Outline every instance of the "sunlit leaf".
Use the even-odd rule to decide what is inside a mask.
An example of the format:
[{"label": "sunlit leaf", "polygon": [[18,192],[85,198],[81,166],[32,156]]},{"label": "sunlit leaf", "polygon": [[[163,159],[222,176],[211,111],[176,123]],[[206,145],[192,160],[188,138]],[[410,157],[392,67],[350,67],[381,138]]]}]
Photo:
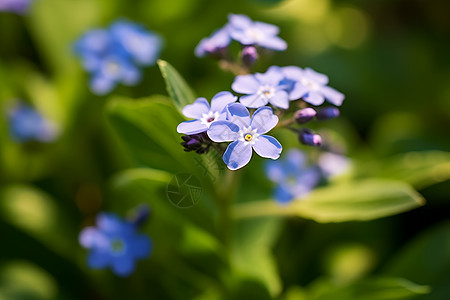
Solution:
[{"label": "sunlit leaf", "polygon": [[176,108],[181,112],[183,107],[194,102],[195,96],[192,90],[183,78],[174,67],[167,62],[163,60],[159,60],[158,63],[161,73],[166,83],[166,87],[169,94],[173,101]]},{"label": "sunlit leaf", "polygon": [[361,221],[370,220],[393,215],[416,208],[424,204],[424,200],[420,194],[415,191],[412,187],[405,183],[396,181],[374,179],[369,180],[349,182],[316,189],[305,199],[293,201],[288,205],[283,206],[278,204],[273,200],[257,202],[244,203],[240,204],[235,207],[235,217],[241,218],[265,215],[289,215],[312,219],[318,222],[330,222]]}]

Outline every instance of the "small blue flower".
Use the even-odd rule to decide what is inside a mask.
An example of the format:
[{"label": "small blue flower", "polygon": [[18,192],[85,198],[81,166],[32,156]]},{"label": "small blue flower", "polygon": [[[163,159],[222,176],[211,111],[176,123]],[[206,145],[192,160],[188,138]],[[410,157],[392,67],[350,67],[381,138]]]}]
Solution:
[{"label": "small blue flower", "polygon": [[308,103],[317,106],[323,104],[325,99],[329,102],[337,106],[342,105],[345,96],[338,91],[328,86],[328,77],[309,68],[301,69],[297,67],[283,67],[282,69],[287,79],[295,81],[295,84],[289,92],[291,100],[301,98]]},{"label": "small blue flower", "polygon": [[278,117],[274,115],[272,109],[266,106],[262,107],[255,111],[252,117],[246,107],[239,103],[234,103],[227,106],[227,121],[221,120],[212,123],[207,132],[211,140],[215,142],[232,142],[227,148],[223,156],[223,160],[230,170],[235,170],[243,167],[250,161],[253,150],[262,157],[266,158],[277,159],[280,155],[282,148],[281,144],[274,138],[264,134],[274,128],[278,122]]},{"label": "small blue flower", "polygon": [[348,158],[339,154],[328,152],[324,152],[326,153],[321,154],[318,161],[318,165],[320,168],[324,177],[329,178],[338,176],[343,174],[347,172],[351,167],[351,160]]},{"label": "small blue flower", "polygon": [[0,0],[0,11],[10,12],[18,14],[25,14],[28,10],[32,0]]},{"label": "small blue flower", "polygon": [[306,196],[319,183],[321,176],[319,169],[315,166],[309,167],[306,166],[306,155],[298,150],[290,150],[287,155],[283,160],[268,162],[266,166],[266,173],[269,179],[277,184],[277,186],[274,192],[274,196],[277,202],[284,204],[288,203],[294,199],[300,199]]},{"label": "small blue flower", "polygon": [[11,137],[15,140],[19,142],[37,141],[42,142],[50,142],[54,140],[56,136],[56,130],[53,124],[46,119],[34,109],[23,104],[19,104],[9,112],[9,129]]},{"label": "small blue flower", "polygon": [[211,107],[205,98],[197,98],[194,103],[186,106],[183,108],[182,113],[189,118],[195,118],[195,120],[187,121],[180,123],[177,128],[177,132],[189,135],[205,132],[210,126],[210,125],[219,120],[226,120],[226,113],[225,108],[227,105],[236,101],[237,97],[230,93],[224,91],[216,94],[211,101]]},{"label": "small blue flower", "polygon": [[244,45],[254,45],[269,49],[281,51],[286,50],[288,44],[278,36],[279,32],[279,28],[274,25],[261,22],[253,21],[246,15],[230,14],[228,18],[229,22],[227,25],[228,31],[231,37],[235,40]]},{"label": "small blue flower", "polygon": [[266,73],[258,73],[246,75],[238,75],[232,84],[232,88],[236,93],[247,94],[244,96],[240,97],[240,102],[244,105],[250,108],[258,108],[268,104],[269,103],[276,107],[287,109],[289,106],[289,96],[286,90],[286,86],[283,81],[285,77],[279,68],[269,68]]},{"label": "small blue flower", "polygon": [[227,48],[231,41],[231,38],[226,27],[217,30],[209,37],[202,39],[195,49],[195,55],[198,57],[203,57],[208,55],[212,56],[220,54],[223,49]]},{"label": "small blue flower", "polygon": [[81,58],[83,67],[91,74],[90,88],[95,93],[101,95],[108,93],[119,83],[130,86],[135,85],[140,81],[141,77],[140,67],[155,64],[162,46],[162,41],[160,37],[153,33],[144,29],[142,26],[126,21],[121,20],[114,23],[107,29],[94,29],[84,34],[74,45],[75,53]]},{"label": "small blue flower", "polygon": [[93,269],[98,269],[111,267],[114,273],[120,276],[127,276],[133,273],[135,266],[135,261],[139,259],[143,259],[148,257],[152,247],[150,238],[145,235],[137,233],[136,226],[130,222],[124,221],[116,215],[111,213],[100,213],[96,218],[97,227],[87,227],[80,233],[79,240],[81,245],[90,250],[87,260],[88,266]]}]

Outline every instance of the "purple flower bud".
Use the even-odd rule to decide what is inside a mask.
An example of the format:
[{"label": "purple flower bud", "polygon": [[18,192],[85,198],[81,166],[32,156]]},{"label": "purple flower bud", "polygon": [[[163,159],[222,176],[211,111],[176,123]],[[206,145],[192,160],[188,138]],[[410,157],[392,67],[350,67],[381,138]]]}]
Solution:
[{"label": "purple flower bud", "polygon": [[190,135],[185,135],[180,138],[182,138],[184,142],[179,143],[186,149],[183,150],[187,152],[194,151],[198,153],[198,154],[202,154],[207,152],[211,143],[211,141],[207,135],[206,136],[206,132],[202,132],[202,133]]},{"label": "purple flower bud", "polygon": [[340,112],[338,108],[334,107],[326,107],[326,108],[319,109],[316,116],[317,120],[324,121],[336,118],[337,117],[340,115]]},{"label": "purple flower bud", "polygon": [[127,219],[132,224],[136,227],[140,227],[141,226],[146,222],[149,217],[150,213],[150,208],[148,204],[141,204],[135,208]]},{"label": "purple flower bud", "polygon": [[322,139],[320,135],[314,133],[310,130],[305,128],[306,129],[302,129],[299,134],[299,139],[302,144],[312,146],[320,146],[322,143]]},{"label": "purple flower bud", "polygon": [[254,46],[248,46],[244,47],[241,53],[242,62],[247,66],[251,66],[258,60],[259,56],[257,50]]},{"label": "purple flower bud", "polygon": [[302,124],[304,124],[312,120],[316,115],[316,111],[312,108],[303,108],[305,109],[298,110],[294,115],[294,117],[297,123]]}]

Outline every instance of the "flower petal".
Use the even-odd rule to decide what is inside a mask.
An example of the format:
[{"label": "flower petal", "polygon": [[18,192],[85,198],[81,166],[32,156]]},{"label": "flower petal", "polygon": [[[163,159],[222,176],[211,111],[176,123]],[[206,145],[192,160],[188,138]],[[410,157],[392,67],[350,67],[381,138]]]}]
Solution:
[{"label": "flower petal", "polygon": [[180,123],[177,127],[177,132],[180,133],[190,135],[200,133],[205,131],[208,129],[207,125],[203,124],[200,120],[189,120],[191,121],[187,121]]},{"label": "flower petal", "polygon": [[329,102],[337,106],[341,106],[345,97],[342,93],[330,87],[326,86],[325,86],[323,87],[322,87],[320,91],[321,91],[323,95],[327,100]]},{"label": "flower petal", "polygon": [[130,247],[134,257],[138,259],[142,259],[147,257],[149,256],[151,251],[152,245],[151,241],[149,237],[143,234],[139,234],[134,237],[130,244]]},{"label": "flower petal", "polygon": [[328,76],[324,74],[319,73],[310,68],[305,68],[304,71],[303,75],[308,78],[313,80],[322,85],[324,85],[328,84]]},{"label": "flower petal", "polygon": [[223,156],[223,160],[227,166],[231,170],[235,170],[241,168],[246,165],[250,161],[252,154],[252,149],[251,145],[244,142],[239,141],[235,141],[228,146]]},{"label": "flower petal", "polygon": [[120,256],[114,257],[114,259],[112,262],[112,266],[113,272],[117,275],[124,277],[128,276],[132,274],[135,268],[135,264],[133,259],[131,256],[127,255],[122,255]]},{"label": "flower petal", "polygon": [[281,184],[277,186],[274,193],[275,200],[280,204],[287,204],[291,201],[292,201],[294,197],[289,188],[289,187],[283,184]]},{"label": "flower petal", "polygon": [[250,126],[250,120],[251,120],[249,111],[248,110],[245,106],[240,103],[234,103],[227,106],[227,120],[235,124],[241,128]]},{"label": "flower petal", "polygon": [[299,82],[296,82],[293,88],[290,92],[289,95],[289,99],[292,100],[296,100],[301,98],[307,94],[309,89]]},{"label": "flower petal", "polygon": [[203,98],[197,98],[194,102],[194,103],[187,105],[183,108],[182,112],[186,117],[191,118],[199,119],[201,118],[203,114],[207,114],[210,110],[210,106],[208,102],[205,98],[201,97]]},{"label": "flower petal", "polygon": [[256,78],[252,75],[239,75],[237,76],[236,76],[232,84],[232,88],[235,92],[243,94],[252,94],[258,91],[260,84]]},{"label": "flower petal", "polygon": [[279,32],[279,27],[275,25],[257,21],[253,22],[253,24],[254,27],[260,30],[265,34],[271,36],[277,35]]},{"label": "flower petal", "polygon": [[262,134],[266,133],[276,126],[279,120],[277,116],[273,114],[273,109],[267,106],[263,106],[256,110],[253,115],[250,124],[251,128],[259,130],[257,132],[258,134]]},{"label": "flower petal", "polygon": [[211,109],[213,112],[217,112],[221,113],[225,108],[228,104],[235,102],[238,98],[239,97],[233,95],[232,93],[225,91],[217,93],[212,99],[211,102]]},{"label": "flower petal", "polygon": [[231,26],[239,28],[245,28],[251,25],[252,23],[252,21],[248,16],[240,14],[229,14],[228,17],[229,22]]},{"label": "flower petal", "polygon": [[80,232],[79,238],[79,242],[84,248],[88,248],[103,247],[107,245],[108,245],[108,240],[103,233],[96,228],[94,227],[88,227],[84,229]]},{"label": "flower petal", "polygon": [[105,77],[101,75],[95,75],[90,81],[89,87],[92,92],[97,95],[104,95],[108,93],[115,87],[116,83],[115,81]]},{"label": "flower petal", "polygon": [[303,99],[304,101],[317,106],[323,104],[324,100],[324,98],[321,93],[320,95],[319,93],[314,91],[310,91],[307,95],[303,97]]},{"label": "flower petal", "polygon": [[283,90],[279,90],[277,91],[276,91],[274,96],[270,98],[269,102],[273,105],[280,108],[284,109],[288,109],[289,107],[289,97],[287,92]]},{"label": "flower petal", "polygon": [[247,107],[252,108],[258,108],[267,104],[268,103],[268,99],[267,98],[257,94],[251,94],[253,95],[244,96],[240,97],[240,102]]},{"label": "flower petal", "polygon": [[207,131],[207,133],[210,139],[215,142],[221,142],[234,141],[239,138],[238,137],[238,133],[240,129],[237,125],[228,121],[216,121],[212,123]]},{"label": "flower petal", "polygon": [[97,249],[92,249],[89,253],[87,257],[87,264],[89,268],[95,269],[99,269],[107,267],[110,264],[111,260],[111,255],[110,255],[105,251],[100,251]]},{"label": "flower petal", "polygon": [[269,179],[274,182],[279,183],[283,181],[286,176],[284,169],[284,165],[282,162],[278,161],[268,161],[266,165],[266,174]]},{"label": "flower petal", "polygon": [[286,41],[285,41],[279,37],[275,36],[268,38],[258,41],[258,45],[264,48],[281,51],[283,51],[287,49],[287,45]]},{"label": "flower petal", "polygon": [[265,158],[277,159],[280,155],[282,150],[282,147],[280,143],[273,137],[265,135],[260,135],[258,139],[253,146],[253,148],[258,155]]}]

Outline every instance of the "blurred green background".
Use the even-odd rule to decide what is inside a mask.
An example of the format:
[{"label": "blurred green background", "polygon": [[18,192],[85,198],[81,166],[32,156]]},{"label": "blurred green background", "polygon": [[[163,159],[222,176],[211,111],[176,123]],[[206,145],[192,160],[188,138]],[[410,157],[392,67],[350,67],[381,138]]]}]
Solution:
[{"label": "blurred green background", "polygon": [[[0,251],[0,299],[279,299],[292,300],[315,299],[425,299],[440,300],[450,299],[450,186],[448,180],[450,173],[450,17],[450,2],[445,0],[338,1],[326,0],[241,0],[237,1],[173,0],[35,0],[29,14],[24,16],[0,12]],[[289,46],[287,51],[276,53],[258,63],[257,70],[263,72],[270,65],[310,67],[330,76],[330,85],[347,95],[339,118],[324,126],[323,133],[355,162],[352,179],[373,178],[396,179],[412,185],[427,199],[426,205],[410,212],[365,222],[322,223],[301,218],[258,218],[238,221],[229,226],[234,244],[229,250],[217,239],[216,216],[221,211],[212,205],[216,183],[206,183],[200,205],[187,210],[177,209],[167,201],[164,190],[173,173],[192,169],[201,178],[201,171],[193,169],[193,153],[184,153],[174,127],[149,127],[148,131],[134,131],[131,125],[171,117],[175,125],[182,120],[172,107],[150,103],[141,107],[134,99],[167,94],[164,81],[157,66],[146,68],[142,82],[136,87],[119,86],[107,97],[94,96],[87,88],[87,77],[70,47],[87,29],[107,26],[121,16],[140,23],[163,36],[165,44],[161,57],[175,67],[198,95],[209,99],[218,91],[229,90],[235,76],[221,71],[214,60],[195,58],[193,51],[198,42],[226,23],[228,13],[244,13],[253,19],[278,25]],[[78,233],[84,226],[92,225],[98,211],[114,211],[123,216],[142,201],[151,204],[153,216],[143,229],[153,240],[154,250],[150,258],[139,262],[135,274],[125,279],[115,277],[109,270],[91,271],[85,265],[86,251],[77,244]],[[18,145],[9,137],[6,112],[13,99],[24,99],[58,125],[61,134],[55,143]],[[262,173],[262,159],[257,159],[238,175],[242,186],[236,192],[237,201],[269,199],[271,189]],[[282,136],[288,145],[296,146],[295,136]],[[170,139],[169,145],[159,147],[157,140]],[[164,95],[152,101],[166,102]],[[151,138],[157,130],[162,137]]]}]

